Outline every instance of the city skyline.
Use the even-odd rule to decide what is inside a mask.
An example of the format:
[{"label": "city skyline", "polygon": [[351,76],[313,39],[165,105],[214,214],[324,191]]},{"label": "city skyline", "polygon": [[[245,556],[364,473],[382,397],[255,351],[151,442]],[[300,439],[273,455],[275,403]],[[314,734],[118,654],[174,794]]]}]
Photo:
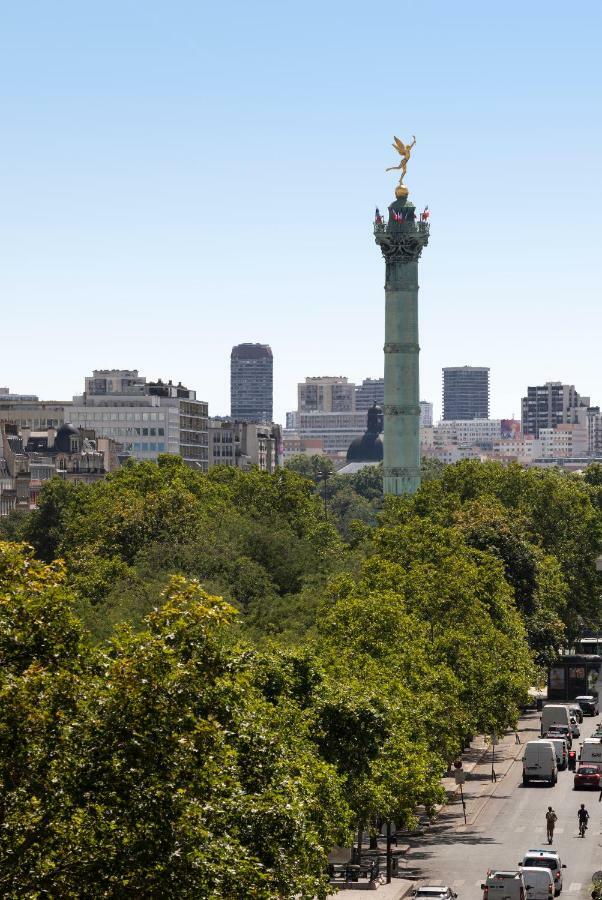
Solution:
[{"label": "city skyline", "polygon": [[39,7],[33,17],[17,5],[6,9],[0,41],[0,89],[6,138],[0,151],[3,332],[12,339],[4,345],[1,379],[19,393],[41,392],[50,399],[70,396],[75,372],[133,365],[148,373],[176,371],[205,398],[215,413],[228,411],[230,347],[242,341],[268,343],[274,352],[275,418],[283,422],[299,381],[313,372],[343,373],[355,382],[383,373],[382,273],[372,234],[373,211],[393,199],[391,135],[418,136],[406,178],[412,199],[429,204],[435,242],[421,265],[421,398],[433,401],[439,419],[441,366],[486,365],[491,368],[491,416],[518,416],[525,386],[557,380],[599,397],[598,335],[600,326],[599,125],[591,113],[601,101],[596,41],[602,10],[590,2],[570,14],[557,2],[541,10],[511,2],[500,13],[466,1],[448,9],[410,7],[399,12],[413,72],[410,91],[399,92],[399,55],[385,52],[397,16],[381,17],[358,4],[309,5],[285,13],[272,3],[201,10],[189,1],[170,11],[108,2],[98,11],[68,1],[59,9]]}]

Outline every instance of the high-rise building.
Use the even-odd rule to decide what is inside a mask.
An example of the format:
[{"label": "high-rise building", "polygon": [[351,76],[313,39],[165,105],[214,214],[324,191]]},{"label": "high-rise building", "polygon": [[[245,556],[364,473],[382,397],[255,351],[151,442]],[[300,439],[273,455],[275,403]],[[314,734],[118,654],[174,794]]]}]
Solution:
[{"label": "high-rise building", "polygon": [[523,434],[538,438],[541,428],[554,428],[562,424],[576,424],[582,421],[589,403],[589,398],[580,396],[573,385],[562,384],[561,382],[548,382],[543,385],[527,387],[527,396],[522,398],[522,426]]},{"label": "high-rise building", "polygon": [[420,413],[420,428],[432,428],[433,424],[433,403],[425,401],[419,401]]},{"label": "high-rise building", "polygon": [[298,384],[298,413],[305,413],[322,412],[333,413],[355,412],[356,385],[348,381],[347,377],[339,376],[319,376],[317,377],[306,377],[305,382]]},{"label": "high-rise building", "polygon": [[191,466],[206,471],[208,467],[208,403],[196,399],[196,392],[179,383],[175,385],[170,381],[147,382],[136,370],[96,370],[91,377],[86,378],[84,395],[74,398],[69,414],[70,421],[76,428],[93,429],[99,437],[110,438],[121,444],[124,452],[139,460],[155,460],[161,452],[179,455]]},{"label": "high-rise building", "polygon": [[368,411],[375,403],[381,407],[384,405],[384,377],[380,378],[367,378],[362,381],[362,384],[356,387],[355,396],[355,409],[358,411]]},{"label": "high-rise building", "polygon": [[489,367],[484,367],[462,366],[464,367],[443,367],[443,420],[456,420],[485,419],[489,418]]},{"label": "high-rise building", "polygon": [[272,422],[273,416],[273,355],[269,345],[256,343],[243,343],[232,348],[230,369],[231,377],[230,389],[231,395],[231,417],[236,420],[260,423]]}]

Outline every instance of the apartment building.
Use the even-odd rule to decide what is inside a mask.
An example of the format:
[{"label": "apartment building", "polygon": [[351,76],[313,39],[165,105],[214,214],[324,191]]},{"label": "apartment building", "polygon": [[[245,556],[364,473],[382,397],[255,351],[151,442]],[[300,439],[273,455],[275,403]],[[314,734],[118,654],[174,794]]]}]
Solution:
[{"label": "apartment building", "polygon": [[124,452],[139,460],[156,460],[161,453],[180,455],[190,466],[208,471],[208,403],[196,399],[196,392],[179,383],[158,381],[150,383],[135,370],[94,370],[93,375],[86,378],[84,394],[74,398],[69,413],[71,423],[77,428],[94,430],[100,437],[110,438],[121,444]]},{"label": "apartment building", "polygon": [[263,423],[270,423],[273,419],[273,354],[269,345],[256,343],[243,343],[232,348],[230,365],[231,411],[231,418],[240,421]]},{"label": "apartment building", "polygon": [[443,367],[443,420],[489,419],[489,367],[481,367],[463,366],[461,367]]},{"label": "apartment building", "polygon": [[542,385],[528,387],[526,396],[522,398],[521,405],[522,429],[523,434],[538,438],[541,429],[553,429],[560,425],[571,424],[578,424],[582,415],[590,404],[589,397],[581,397],[573,385],[563,384],[559,382],[548,382]]},{"label": "apartment building", "polygon": [[279,465],[281,437],[279,426],[271,424],[266,425],[215,418],[209,420],[209,467],[217,465],[225,465],[247,470],[256,467],[262,471],[273,473]]}]

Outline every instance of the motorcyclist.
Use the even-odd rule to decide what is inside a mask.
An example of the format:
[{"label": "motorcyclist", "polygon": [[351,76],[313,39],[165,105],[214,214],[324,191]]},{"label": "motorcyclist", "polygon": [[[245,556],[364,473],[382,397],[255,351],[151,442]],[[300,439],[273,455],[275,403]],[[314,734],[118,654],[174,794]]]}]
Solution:
[{"label": "motorcyclist", "polygon": [[546,826],[548,843],[551,844],[553,840],[553,836],[555,824],[557,820],[557,816],[555,812],[551,806],[549,806],[546,815]]},{"label": "motorcyclist", "polygon": [[582,803],[578,811],[578,816],[579,828],[580,834],[584,835],[588,824],[589,814],[584,805]]}]

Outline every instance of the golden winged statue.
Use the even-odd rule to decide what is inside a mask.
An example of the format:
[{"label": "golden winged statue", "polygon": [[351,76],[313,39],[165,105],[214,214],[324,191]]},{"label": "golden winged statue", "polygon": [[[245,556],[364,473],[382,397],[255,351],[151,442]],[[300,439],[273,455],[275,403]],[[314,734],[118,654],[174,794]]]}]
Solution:
[{"label": "golden winged statue", "polygon": [[401,174],[399,182],[399,185],[401,185],[406,174],[407,164],[410,158],[411,151],[416,142],[415,136],[414,135],[412,143],[407,145],[402,142],[398,137],[394,136],[393,148],[400,154],[401,158],[399,165],[387,168],[386,171],[396,170],[401,169]]}]

